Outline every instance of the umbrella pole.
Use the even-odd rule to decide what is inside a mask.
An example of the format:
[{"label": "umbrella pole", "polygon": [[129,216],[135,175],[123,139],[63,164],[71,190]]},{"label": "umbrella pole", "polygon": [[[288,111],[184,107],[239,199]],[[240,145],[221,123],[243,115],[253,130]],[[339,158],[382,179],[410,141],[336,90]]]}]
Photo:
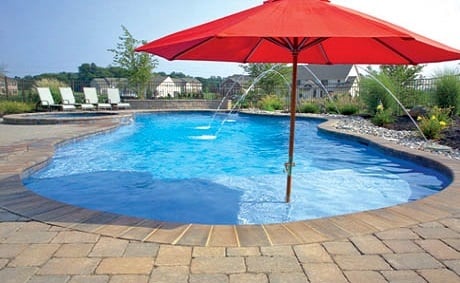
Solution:
[{"label": "umbrella pole", "polygon": [[286,170],[287,174],[286,195],[286,203],[290,202],[291,189],[292,179],[292,167],[296,165],[293,163],[294,149],[295,128],[296,116],[296,107],[297,97],[296,93],[297,85],[297,74],[298,56],[298,52],[293,52],[293,61],[292,84],[291,91],[290,114],[290,127],[289,146],[289,150],[288,161],[285,165]]}]

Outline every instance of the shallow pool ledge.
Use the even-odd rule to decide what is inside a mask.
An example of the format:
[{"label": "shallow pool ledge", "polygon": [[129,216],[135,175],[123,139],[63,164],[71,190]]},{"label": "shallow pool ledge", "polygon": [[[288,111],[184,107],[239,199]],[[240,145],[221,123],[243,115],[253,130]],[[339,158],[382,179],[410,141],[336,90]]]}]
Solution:
[{"label": "shallow pool ledge", "polygon": [[[11,135],[16,131],[28,130],[16,139],[12,138],[0,146],[0,207],[29,219],[44,222],[61,227],[119,238],[132,240],[190,246],[227,247],[293,245],[329,241],[416,225],[459,215],[460,211],[460,180],[460,161],[429,153],[406,148],[389,142],[381,138],[350,133],[335,127],[336,119],[330,119],[319,126],[321,130],[359,140],[372,146],[378,146],[393,154],[411,158],[417,162],[427,162],[428,166],[434,167],[452,176],[452,183],[441,192],[420,200],[391,207],[339,216],[287,223],[263,225],[206,225],[167,223],[84,209],[44,198],[30,191],[22,185],[21,176],[44,165],[52,156],[55,147],[61,143],[79,138],[87,135],[109,130],[117,125],[113,123],[96,123],[84,126],[63,124],[58,125],[25,126],[0,124],[2,135]],[[53,135],[43,135],[44,130],[51,131]]]}]

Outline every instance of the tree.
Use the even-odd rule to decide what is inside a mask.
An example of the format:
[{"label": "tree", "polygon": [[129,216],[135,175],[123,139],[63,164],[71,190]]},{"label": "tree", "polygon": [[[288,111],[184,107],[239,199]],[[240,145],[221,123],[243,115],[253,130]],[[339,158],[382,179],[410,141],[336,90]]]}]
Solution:
[{"label": "tree", "polygon": [[110,66],[106,68],[97,66],[95,63],[84,63],[78,67],[78,72],[77,79],[85,85],[87,86],[90,85],[91,80],[95,78],[106,78],[110,77],[117,78],[125,78],[129,76],[128,72],[124,68],[116,66]]},{"label": "tree", "polygon": [[422,71],[425,66],[423,65],[417,65],[413,66],[407,65],[381,65],[380,67],[382,72],[385,74],[396,83],[397,83],[402,86],[404,86],[410,81],[412,81],[417,78]]},{"label": "tree", "polygon": [[185,78],[187,77],[184,73],[180,72],[176,72],[174,71],[172,72],[171,72],[169,76],[172,78]]},{"label": "tree", "polygon": [[265,94],[275,94],[275,90],[281,88],[286,87],[287,81],[289,84],[291,79],[289,75],[291,69],[283,65],[263,63],[249,64],[240,66],[252,77],[255,79],[257,78],[259,79],[258,84]]},{"label": "tree", "polygon": [[395,88],[395,94],[401,102],[405,107],[411,108],[417,105],[420,99],[420,92],[410,87],[410,83],[419,77],[419,75],[422,71],[425,66],[423,65],[417,65],[413,66],[405,65],[383,65],[379,67],[383,74],[385,74]]},{"label": "tree", "polygon": [[140,98],[145,98],[149,83],[153,75],[152,72],[157,65],[159,61],[146,53],[139,53],[135,52],[135,48],[144,42],[135,39],[127,29],[127,28],[122,25],[123,33],[119,38],[120,42],[117,45],[115,49],[109,49],[108,51],[114,53],[114,57],[113,62],[118,66],[126,70],[128,75],[129,85],[135,89]]}]

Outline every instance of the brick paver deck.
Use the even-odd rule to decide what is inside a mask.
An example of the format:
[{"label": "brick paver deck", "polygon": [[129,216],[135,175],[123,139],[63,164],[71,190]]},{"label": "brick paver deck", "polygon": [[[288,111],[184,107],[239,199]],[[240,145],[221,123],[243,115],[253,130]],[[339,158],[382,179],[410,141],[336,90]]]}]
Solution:
[{"label": "brick paver deck", "polygon": [[[42,198],[24,188],[20,179],[31,167],[44,166],[58,143],[115,127],[108,122],[82,125],[19,126],[0,124],[0,282],[204,282],[437,282],[460,282],[460,180],[460,162],[413,150],[405,149],[375,137],[364,137],[368,142],[407,152],[416,160],[430,156],[432,166],[441,166],[455,176],[453,183],[444,191],[419,201],[393,207],[343,216],[281,224],[265,225],[219,226],[165,223],[82,209]],[[322,127],[341,133],[333,125],[333,120]]]}]

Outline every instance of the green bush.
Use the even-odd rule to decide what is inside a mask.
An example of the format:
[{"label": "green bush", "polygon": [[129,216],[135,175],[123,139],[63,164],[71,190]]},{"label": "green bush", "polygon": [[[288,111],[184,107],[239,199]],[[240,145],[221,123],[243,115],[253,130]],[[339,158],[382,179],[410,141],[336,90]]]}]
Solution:
[{"label": "green bush", "polygon": [[359,111],[359,105],[355,104],[341,104],[343,105],[339,105],[339,110],[341,114],[346,115],[353,115],[358,113]]},{"label": "green bush", "polygon": [[430,112],[427,117],[421,116],[417,118],[420,128],[427,139],[440,139],[441,131],[450,125],[451,121],[449,116],[451,112],[451,108],[441,109],[443,108],[434,107]]},{"label": "green bush", "polygon": [[0,116],[11,114],[16,114],[21,113],[32,112],[34,109],[34,105],[29,103],[18,102],[12,101],[0,101]]},{"label": "green bush", "polygon": [[320,106],[318,104],[307,102],[308,103],[303,103],[300,107],[300,112],[305,113],[320,113]]},{"label": "green bush", "polygon": [[[363,77],[360,82],[360,88],[359,97],[367,109],[368,113],[372,115],[376,114],[377,110],[377,107],[381,104],[387,113],[382,115],[396,114],[397,104],[393,97],[388,92],[385,88],[372,78],[370,77]],[[393,92],[395,88],[390,78],[383,73],[375,74],[376,79],[378,80]]]},{"label": "green bush", "polygon": [[340,93],[342,94],[337,94],[333,96],[332,101],[330,98],[324,102],[325,111],[328,113],[335,114],[352,115],[357,113],[360,111],[361,107],[359,99],[353,97],[347,93]]},{"label": "green bush", "polygon": [[456,75],[454,71],[445,71],[441,75],[440,73],[435,85],[436,87],[435,94],[437,101],[437,105],[441,108],[452,108],[451,116],[453,116],[459,113],[460,95],[460,76]]},{"label": "green bush", "polygon": [[269,95],[262,98],[259,102],[259,108],[263,110],[269,111],[282,110],[284,107],[284,102],[278,97],[273,95]]},{"label": "green bush", "polygon": [[332,114],[338,114],[337,109],[338,111],[338,107],[336,103],[329,101],[325,103],[326,112]]},{"label": "green bush", "polygon": [[373,124],[377,125],[378,126],[383,126],[387,124],[393,123],[395,119],[391,109],[385,109],[383,105],[384,104],[379,104],[376,108],[376,112],[374,116],[371,120]]},{"label": "green bush", "polygon": [[440,123],[437,119],[425,118],[421,118],[423,119],[419,121],[419,126],[427,139],[439,139],[442,128]]}]

